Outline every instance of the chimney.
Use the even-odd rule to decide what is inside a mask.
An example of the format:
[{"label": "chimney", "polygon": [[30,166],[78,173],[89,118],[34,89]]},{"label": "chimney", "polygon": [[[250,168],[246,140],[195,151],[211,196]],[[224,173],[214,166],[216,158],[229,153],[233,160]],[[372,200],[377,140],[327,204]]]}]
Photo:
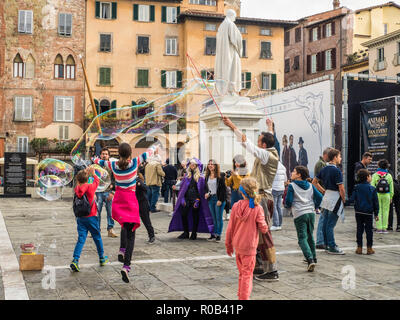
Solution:
[{"label": "chimney", "polygon": [[335,10],[339,8],[340,6],[340,1],[338,0],[333,0],[333,9]]}]

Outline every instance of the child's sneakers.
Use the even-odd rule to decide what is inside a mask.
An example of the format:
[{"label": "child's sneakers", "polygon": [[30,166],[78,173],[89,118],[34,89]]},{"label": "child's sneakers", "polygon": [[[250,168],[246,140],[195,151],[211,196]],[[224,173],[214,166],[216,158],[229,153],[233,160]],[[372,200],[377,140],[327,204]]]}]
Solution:
[{"label": "child's sneakers", "polygon": [[130,266],[125,266],[125,264],[121,270],[122,279],[125,283],[129,283],[129,277],[128,275],[131,269]]},{"label": "child's sneakers", "polygon": [[77,259],[73,259],[73,260],[70,265],[71,270],[75,272],[79,272],[80,271],[79,262]]},{"label": "child's sneakers", "polygon": [[357,254],[362,254],[362,247],[357,247],[356,251],[354,252]]},{"label": "child's sneakers", "polygon": [[375,253],[375,252],[372,247],[367,247],[367,255],[370,255]]},{"label": "child's sneakers", "polygon": [[108,257],[106,256],[102,258],[100,258],[99,263],[100,261],[100,266],[105,266],[109,261]]}]

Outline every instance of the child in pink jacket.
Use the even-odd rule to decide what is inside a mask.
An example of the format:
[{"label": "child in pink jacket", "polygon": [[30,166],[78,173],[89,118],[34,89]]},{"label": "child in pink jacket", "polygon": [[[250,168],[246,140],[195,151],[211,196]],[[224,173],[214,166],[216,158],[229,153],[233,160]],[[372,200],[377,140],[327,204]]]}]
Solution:
[{"label": "child in pink jacket", "polygon": [[239,272],[239,281],[238,296],[239,300],[249,300],[252,289],[253,279],[253,272],[256,260],[255,259],[259,239],[258,230],[262,233],[268,232],[268,226],[266,223],[263,209],[259,204],[260,198],[256,193],[258,186],[255,178],[246,178],[241,181],[239,190],[244,199],[237,202],[233,206],[229,222],[226,233],[226,240],[225,242],[227,253],[230,257],[236,251],[236,261]]}]

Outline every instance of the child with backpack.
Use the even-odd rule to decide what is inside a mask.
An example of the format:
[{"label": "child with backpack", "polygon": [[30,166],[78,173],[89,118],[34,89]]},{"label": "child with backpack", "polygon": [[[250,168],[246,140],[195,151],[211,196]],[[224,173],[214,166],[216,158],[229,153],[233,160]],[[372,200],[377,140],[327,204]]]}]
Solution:
[{"label": "child with backpack", "polygon": [[118,148],[119,160],[106,161],[94,157],[93,162],[102,166],[106,166],[114,173],[116,189],[112,204],[112,218],[121,225],[121,237],[120,248],[118,256],[118,260],[124,264],[121,270],[122,279],[125,283],[129,283],[129,279],[128,275],[131,269],[131,260],[134,247],[135,237],[135,231],[140,225],[139,203],[136,196],[136,188],[138,168],[141,163],[145,161],[151,156],[156,153],[157,147],[152,147],[140,156],[132,159],[132,147],[127,143],[121,143]]},{"label": "child with backpack", "polygon": [[238,189],[243,199],[236,202],[233,206],[226,233],[226,237],[225,244],[227,253],[230,257],[235,252],[237,265],[239,272],[239,281],[238,296],[239,300],[249,300],[252,291],[253,273],[256,261],[256,255],[259,238],[259,231],[264,234],[268,231],[268,226],[266,222],[263,209],[260,204],[260,196],[256,193],[259,188],[257,182],[254,178],[243,178]]},{"label": "child with backpack", "polygon": [[[100,266],[104,266],[109,261],[107,256],[104,256],[103,242],[102,241],[97,214],[97,207],[95,199],[95,192],[99,184],[99,179],[95,173],[93,168],[92,168],[79,171],[76,177],[77,184],[74,191],[75,191],[73,203],[73,208],[77,223],[78,238],[73,255],[73,260],[70,265],[71,271],[80,272],[79,259],[89,231],[96,245],[100,262]],[[94,180],[92,184],[88,183],[89,176],[93,176]]]},{"label": "child with backpack", "polygon": [[388,221],[390,206],[394,193],[394,189],[393,178],[388,171],[389,167],[389,162],[385,159],[383,159],[378,162],[378,168],[377,172],[373,174],[372,178],[371,185],[375,187],[378,194],[379,206],[379,219],[376,223],[377,233],[383,234],[387,234]]},{"label": "child with backpack", "polygon": [[291,208],[293,215],[298,238],[298,243],[308,264],[307,271],[312,273],[317,263],[316,252],[316,247],[313,234],[315,219],[315,210],[320,206],[322,199],[322,194],[317,189],[317,188],[308,181],[309,176],[309,172],[307,168],[303,166],[296,166],[291,175],[292,182],[289,184],[285,200],[285,208]]},{"label": "child with backpack", "polygon": [[355,215],[357,226],[357,245],[356,254],[362,254],[363,241],[362,239],[365,228],[367,240],[367,255],[373,254],[376,252],[372,249],[373,241],[373,216],[375,216],[375,220],[378,221],[379,203],[377,191],[371,184],[371,175],[367,169],[360,169],[357,173],[357,179],[358,183],[354,188],[350,201],[354,201]]}]

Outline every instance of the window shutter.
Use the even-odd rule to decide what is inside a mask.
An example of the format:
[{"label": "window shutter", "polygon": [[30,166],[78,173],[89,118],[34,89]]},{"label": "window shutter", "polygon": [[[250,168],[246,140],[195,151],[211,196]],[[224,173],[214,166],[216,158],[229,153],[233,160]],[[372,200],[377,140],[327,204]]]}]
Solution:
[{"label": "window shutter", "polygon": [[21,10],[19,12],[19,19],[18,28],[18,32],[25,32],[25,11]]},{"label": "window shutter", "polygon": [[178,6],[177,9],[177,19],[180,13],[180,6]]},{"label": "window shutter", "polygon": [[177,86],[178,88],[182,88],[182,71],[177,71]]},{"label": "window shutter", "polygon": [[332,24],[331,27],[331,31],[332,35],[335,35],[335,21],[330,24]]},{"label": "window shutter", "polygon": [[15,97],[15,109],[14,120],[22,120],[23,106],[23,98],[21,97]]},{"label": "window shutter", "polygon": [[276,90],[277,88],[277,75],[275,74],[271,74],[271,90]]},{"label": "window shutter", "polygon": [[246,72],[246,86],[245,84],[246,89],[250,89],[251,87],[251,72]]},{"label": "window shutter", "polygon": [[95,106],[97,114],[99,114],[99,101],[95,99],[94,100]]},{"label": "window shutter", "polygon": [[205,70],[201,70],[201,78],[203,79],[207,79],[207,71]]},{"label": "window shutter", "polygon": [[136,106],[137,105],[135,101],[131,101],[131,106]]},{"label": "window shutter", "polygon": [[100,68],[99,71],[99,83],[100,85],[104,84],[104,68]]},{"label": "window shutter", "polygon": [[313,40],[313,32],[311,27],[309,30],[309,42],[312,42]]},{"label": "window shutter", "polygon": [[161,86],[164,88],[166,88],[166,72],[165,70],[161,70]]},{"label": "window shutter", "polygon": [[336,69],[336,48],[333,48],[331,52],[331,57],[332,63],[331,61],[332,67],[332,69]]},{"label": "window shutter", "polygon": [[72,14],[66,14],[65,25],[65,31],[66,35],[69,35],[69,37],[72,33]]},{"label": "window shutter", "polygon": [[31,11],[26,11],[26,20],[25,31],[32,34],[33,32],[33,12]]},{"label": "window shutter", "polygon": [[321,71],[321,52],[318,52],[316,56],[316,61],[317,65],[316,67],[317,71]]},{"label": "window shutter", "polygon": [[31,97],[24,97],[23,100],[23,120],[30,120],[31,118]]},{"label": "window shutter", "polygon": [[307,74],[310,74],[311,72],[311,55],[307,55]]},{"label": "window shutter", "polygon": [[100,18],[100,2],[98,1],[96,1],[95,6],[95,16],[96,18]]},{"label": "window shutter", "polygon": [[162,7],[162,18],[161,22],[166,22],[167,14],[167,7],[163,6]]},{"label": "window shutter", "polygon": [[150,21],[153,22],[155,21],[155,7],[154,5],[150,5]]},{"label": "window shutter", "polygon": [[112,19],[117,19],[117,2],[112,2]]},{"label": "window shutter", "polygon": [[139,6],[138,4],[134,4],[133,7],[133,20],[138,21],[138,16]]},{"label": "window shutter", "polygon": [[322,37],[325,38],[326,38],[326,31],[327,25],[323,25],[322,28]]},{"label": "window shutter", "polygon": [[106,84],[109,84],[107,85],[111,84],[111,70],[112,69],[108,68],[104,70],[106,70]]},{"label": "window shutter", "polygon": [[68,140],[69,138],[69,126],[64,126],[64,139]]},{"label": "window shutter", "polygon": [[61,125],[59,125],[59,140],[63,140],[63,132],[64,134],[63,126]]},{"label": "window shutter", "polygon": [[318,30],[317,33],[317,39],[320,40],[321,38],[321,26],[319,26],[317,30]]},{"label": "window shutter", "polygon": [[321,69],[323,72],[326,68],[326,51],[322,51],[324,52],[321,52]]},{"label": "window shutter", "polygon": [[59,20],[58,31],[60,35],[65,33],[64,15],[65,14],[60,13],[59,16]]},{"label": "window shutter", "polygon": [[113,100],[111,103],[111,107],[112,109],[116,109],[117,107],[117,100]]}]

